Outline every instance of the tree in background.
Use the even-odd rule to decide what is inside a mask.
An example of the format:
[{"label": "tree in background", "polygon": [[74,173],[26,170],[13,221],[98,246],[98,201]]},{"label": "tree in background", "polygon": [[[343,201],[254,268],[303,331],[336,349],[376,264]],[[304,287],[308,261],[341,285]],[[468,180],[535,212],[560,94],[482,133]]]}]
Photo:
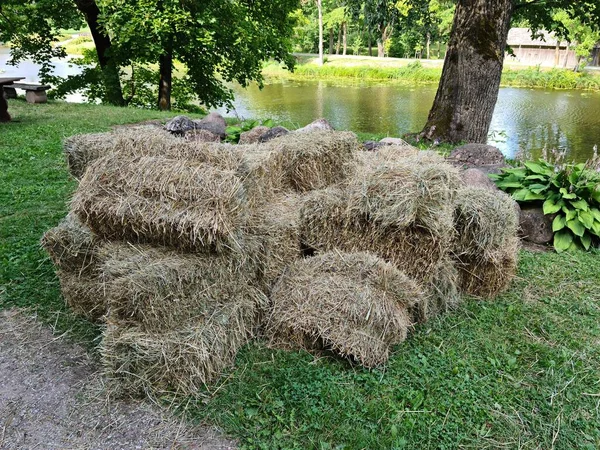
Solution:
[{"label": "tree in background", "polygon": [[569,18],[581,20],[583,24],[597,30],[600,25],[600,1],[594,0],[573,2],[565,0],[558,0],[550,2],[543,0],[458,0],[440,84],[426,124],[421,134],[424,138],[456,143],[461,142],[486,142],[491,121],[498,94],[504,59],[508,33],[512,19],[526,18],[532,30],[547,29],[566,34],[565,26],[555,20],[555,12],[559,9],[563,9]]}]

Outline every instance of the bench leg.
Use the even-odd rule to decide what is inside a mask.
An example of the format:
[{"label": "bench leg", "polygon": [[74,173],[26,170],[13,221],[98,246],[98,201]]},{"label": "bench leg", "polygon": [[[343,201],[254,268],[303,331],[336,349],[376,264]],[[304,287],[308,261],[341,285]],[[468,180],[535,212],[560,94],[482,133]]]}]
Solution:
[{"label": "bench leg", "polygon": [[0,122],[8,122],[12,119],[8,112],[8,104],[6,100],[3,95],[0,95]]},{"label": "bench leg", "polygon": [[5,86],[3,90],[4,90],[4,95],[6,99],[13,99],[17,98],[17,94],[15,88]]},{"label": "bench leg", "polygon": [[29,103],[45,103],[47,102],[47,98],[46,91],[33,91],[29,90],[27,91],[26,92],[26,101]]}]

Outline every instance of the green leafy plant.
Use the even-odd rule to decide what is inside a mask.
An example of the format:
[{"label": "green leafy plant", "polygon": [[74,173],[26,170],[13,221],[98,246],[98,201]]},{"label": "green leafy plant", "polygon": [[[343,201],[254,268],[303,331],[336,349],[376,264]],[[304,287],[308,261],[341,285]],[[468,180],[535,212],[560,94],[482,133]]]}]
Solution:
[{"label": "green leafy plant", "polygon": [[275,122],[271,119],[267,119],[262,121],[248,119],[241,122],[235,125],[229,126],[226,129],[226,136],[225,141],[231,143],[238,143],[240,139],[241,134],[254,128],[258,126],[265,126],[271,128],[275,126]]},{"label": "green leafy plant", "polygon": [[600,241],[600,184],[599,161],[597,157],[585,163],[559,165],[542,160],[524,162],[522,166],[503,170],[501,174],[492,176],[498,187],[507,192],[519,203],[542,203],[544,214],[554,216],[552,227],[554,234],[554,247],[558,253],[580,247],[588,250]]}]

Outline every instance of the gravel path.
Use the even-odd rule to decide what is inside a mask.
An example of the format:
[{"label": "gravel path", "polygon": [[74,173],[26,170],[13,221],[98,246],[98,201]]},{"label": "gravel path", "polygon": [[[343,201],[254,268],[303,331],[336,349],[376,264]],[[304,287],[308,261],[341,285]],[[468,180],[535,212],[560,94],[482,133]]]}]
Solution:
[{"label": "gravel path", "polygon": [[171,415],[146,402],[109,400],[103,392],[97,365],[81,347],[54,336],[50,330],[18,310],[0,311],[0,449],[32,449],[49,450],[84,449],[88,450],[139,449],[186,449],[217,450],[234,449],[236,444],[221,437],[216,430],[205,428],[192,428],[175,420]]}]

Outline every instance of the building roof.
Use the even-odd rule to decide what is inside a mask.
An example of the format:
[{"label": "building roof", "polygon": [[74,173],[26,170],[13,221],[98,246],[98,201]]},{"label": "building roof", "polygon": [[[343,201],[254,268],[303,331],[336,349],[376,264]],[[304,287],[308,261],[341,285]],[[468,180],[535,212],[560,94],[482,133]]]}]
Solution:
[{"label": "building roof", "polygon": [[[536,33],[537,38],[533,40],[531,30],[527,28],[513,28],[509,30],[507,44],[512,47],[522,46],[549,47],[555,47],[557,43],[557,40],[554,34],[543,30]],[[566,44],[563,40],[562,47]]]}]

